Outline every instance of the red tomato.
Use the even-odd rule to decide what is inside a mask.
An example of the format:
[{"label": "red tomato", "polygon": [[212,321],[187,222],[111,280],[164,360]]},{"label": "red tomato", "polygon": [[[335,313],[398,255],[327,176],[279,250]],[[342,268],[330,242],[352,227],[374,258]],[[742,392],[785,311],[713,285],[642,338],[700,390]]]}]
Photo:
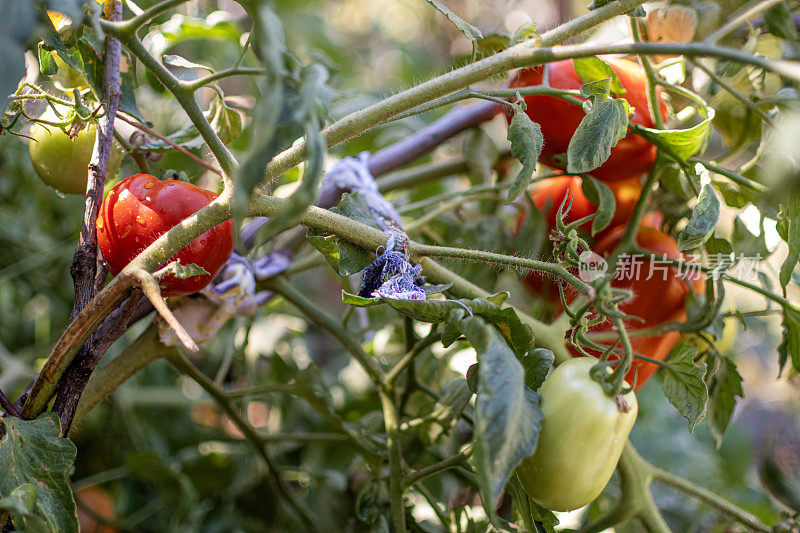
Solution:
[{"label": "red tomato", "polygon": [[[541,210],[547,209],[545,216],[548,226],[548,231],[556,226],[557,211],[565,197],[569,197],[572,203],[569,211],[564,218],[565,223],[570,223],[596,212],[596,206],[583,194],[582,183],[582,178],[573,176],[548,178],[541,182],[535,187],[531,196],[534,204]],[[641,185],[637,177],[623,180],[607,183],[615,197],[616,207],[610,226],[612,227],[627,222],[631,216],[641,192]],[[581,226],[587,233],[591,231],[592,220]]]},{"label": "red tomato", "polygon": [[[214,200],[217,195],[188,183],[174,180],[160,180],[153,176],[145,174],[137,174],[122,181],[109,192],[102,203],[96,225],[99,246],[105,260],[112,272],[118,273],[143,250],[170,229]],[[160,280],[164,296],[192,294],[207,286],[230,256],[234,245],[232,221],[228,220],[207,231],[183,248],[168,261],[179,260],[182,265],[196,264],[204,268],[209,274],[180,279],[170,275]]]},{"label": "red tomato", "polygon": [[[547,165],[556,168],[564,168],[564,163],[559,164],[553,156],[566,153],[570,140],[585,114],[581,108],[555,97],[544,95],[530,95],[524,97],[527,107],[527,115],[540,126],[545,141],[539,160]],[[655,160],[656,148],[639,135],[629,134],[612,149],[609,159],[602,165],[590,173],[595,177],[605,181],[621,180],[639,176],[649,171]],[[635,110],[630,122],[647,127],[653,127],[653,119],[649,109],[646,93],[646,76],[643,70],[637,63],[623,59],[604,57],[603,59],[617,75],[626,92],[623,96]],[[575,71],[572,59],[550,63],[548,67],[548,82],[550,87],[559,89],[578,90],[583,83]],[[510,77],[509,88],[540,85],[543,81],[543,66],[516,70]],[[667,110],[659,91],[659,105],[663,117]]]},{"label": "red tomato", "polygon": [[[690,282],[682,278],[677,268],[637,256],[627,263],[624,271],[620,270],[612,283],[614,287],[625,288],[634,292],[634,298],[618,307],[625,314],[641,317],[644,321],[628,321],[624,324],[629,331],[653,327],[669,321],[682,321],[686,319],[685,300],[690,291]],[[673,260],[685,260],[684,256],[678,251],[676,242],[670,236],[656,228],[640,226],[636,239],[641,248]],[[631,337],[633,352],[663,361],[680,338],[680,333],[674,331],[659,336],[643,337]],[[632,367],[625,378],[630,384],[637,373],[637,389],[641,387],[657,369],[658,365],[635,358]],[[594,252],[607,257],[620,243],[625,227],[619,226],[609,231],[597,244]],[[607,321],[589,330],[593,332],[604,332],[613,331],[612,323]],[[701,279],[690,280],[696,292],[704,293],[704,284]],[[642,265],[637,270],[636,264]]]},{"label": "red tomato", "polygon": [[[557,211],[566,195],[572,200],[571,208],[564,218],[566,223],[571,223],[595,212],[597,207],[587,199],[582,190],[582,178],[573,176],[565,176],[546,179],[536,185],[531,195],[533,203],[541,210],[545,210],[545,217],[548,232],[556,226]],[[632,215],[637,201],[641,193],[641,185],[638,177],[606,183],[615,195],[616,209],[609,227],[627,223]],[[560,300],[556,283],[552,277],[538,272],[531,272],[524,278],[523,283],[533,295],[544,295],[549,301],[556,302]],[[580,226],[585,231],[590,233],[592,221]],[[524,220],[524,214],[518,218],[517,231]],[[600,236],[606,233],[601,231]]]}]

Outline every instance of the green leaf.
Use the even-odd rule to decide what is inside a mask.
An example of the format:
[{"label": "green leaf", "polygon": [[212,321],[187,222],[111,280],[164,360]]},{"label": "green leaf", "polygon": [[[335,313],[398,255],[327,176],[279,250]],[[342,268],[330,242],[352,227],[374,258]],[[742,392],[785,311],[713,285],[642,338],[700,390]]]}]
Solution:
[{"label": "green leaf", "polygon": [[792,15],[786,3],[780,3],[767,10],[764,14],[764,18],[769,32],[778,37],[791,41],[798,41],[798,33],[793,20]]},{"label": "green leaf", "polygon": [[536,348],[528,353],[521,361],[525,369],[525,384],[532,390],[537,391],[542,384],[554,362],[555,358],[552,351],[544,348]]},{"label": "green leaf", "polygon": [[45,520],[35,514],[36,510],[37,491],[35,486],[30,483],[25,483],[16,488],[7,496],[0,499],[0,509],[8,511],[12,518],[13,523],[20,527],[27,533],[50,533],[51,530]]},{"label": "green leaf", "polygon": [[786,287],[791,280],[791,275],[800,260],[800,199],[796,196],[791,196],[786,202],[782,204],[778,217],[777,231],[781,237],[788,245],[789,250],[786,258],[781,266],[779,278],[781,286],[785,292]]},{"label": "green leaf", "polygon": [[610,79],[610,92],[616,96],[623,95],[626,91],[622,86],[617,74],[612,70],[610,66],[598,57],[594,56],[593,57],[577,58],[573,60],[575,71],[584,84],[605,79]]},{"label": "green leaf", "polygon": [[511,143],[511,150],[512,156],[518,159],[522,164],[522,168],[514,180],[506,198],[506,204],[510,204],[520,196],[531,182],[538,158],[543,146],[544,141],[540,126],[531,120],[520,106],[514,105],[514,114],[508,128],[507,138]]},{"label": "green leaf", "polygon": [[482,128],[474,128],[465,141],[462,150],[468,171],[475,182],[482,184],[489,183],[493,174],[493,167],[498,155],[498,151],[491,138]]},{"label": "green leaf", "polygon": [[611,92],[611,78],[604,78],[597,80],[588,82],[583,84],[580,88],[580,93],[582,97],[590,100],[594,103],[597,103],[608,100]]},{"label": "green leaf", "polygon": [[448,19],[469,41],[474,43],[477,40],[483,37],[482,33],[478,29],[457,16],[445,6],[434,0],[425,0]]},{"label": "green leaf", "polygon": [[731,238],[734,249],[737,254],[750,257],[758,255],[763,258],[767,257],[770,253],[766,245],[765,238],[765,233],[762,220],[761,227],[761,231],[758,236],[754,235],[746,226],[739,216],[735,216]]},{"label": "green leaf", "polygon": [[687,225],[678,236],[677,243],[678,250],[687,250],[695,248],[707,241],[713,233],[719,217],[720,204],[712,187],[710,184],[704,187],[693,210],[691,217]]},{"label": "green leaf", "polygon": [[[77,451],[73,443],[68,439],[60,437],[60,425],[56,414],[47,412],[34,420],[26,421],[11,417],[2,418],[2,422],[5,426],[6,434],[0,441],[0,495],[10,495],[14,490],[27,483],[32,484],[36,491],[34,514],[42,519],[52,531],[68,532],[78,532],[76,508],[69,482],[68,473],[74,462]],[[28,489],[24,489],[28,494],[25,501],[30,501],[30,495]]]},{"label": "green leaf", "polygon": [[670,153],[684,161],[703,150],[707,144],[712,130],[711,124],[714,117],[714,109],[706,108],[701,111],[707,118],[695,126],[685,129],[661,130],[637,126],[636,131],[641,134],[648,140],[657,146],[664,148]]},{"label": "green leaf", "polygon": [[778,348],[779,356],[779,375],[781,374],[787,361],[791,360],[792,367],[797,371],[800,371],[800,311],[790,306],[784,306],[782,320],[782,341]]},{"label": "green leaf", "polygon": [[167,54],[162,57],[162,62],[168,66],[192,69],[202,69],[207,71],[213,73],[213,69],[209,66],[193,62],[181,56],[172,54]]},{"label": "green leaf", "polygon": [[210,124],[225,145],[229,144],[236,139],[242,134],[243,126],[241,114],[235,109],[227,105],[222,97],[216,97],[208,114],[211,115]]},{"label": "green leaf", "polygon": [[592,222],[592,235],[595,235],[607,227],[613,218],[616,207],[616,203],[614,195],[610,188],[604,183],[588,175],[582,179],[582,189],[588,200],[598,207],[594,218]]},{"label": "green leaf", "polygon": [[537,24],[533,22],[529,22],[524,24],[515,30],[510,39],[510,45],[514,45],[527,40],[534,40],[538,42],[541,40],[541,36],[538,30]]},{"label": "green leaf", "polygon": [[713,372],[709,372],[708,385],[708,411],[707,422],[711,433],[718,448],[719,448],[732,416],[738,398],[743,398],[742,378],[738,371],[735,363],[727,357],[721,356],[716,359]]},{"label": "green leaf", "polygon": [[[310,228],[307,233],[308,240],[325,258],[328,262],[342,277],[360,272],[366,268],[372,261],[370,252],[351,243],[337,236]],[[374,228],[381,229],[372,215],[371,209],[361,194],[357,193],[344,194],[338,206],[331,209],[332,212],[337,213]]]},{"label": "green leaf", "polygon": [[40,70],[41,74],[48,76],[56,74],[58,70],[58,67],[54,59],[51,51],[45,49],[43,43],[40,42],[38,46],[38,51]]},{"label": "green leaf", "polygon": [[192,263],[183,266],[178,259],[169,263],[159,271],[166,275],[170,275],[180,279],[185,279],[194,276],[205,275],[209,275],[210,273],[198,264]]},{"label": "green leaf", "polygon": [[[98,53],[84,36],[78,42],[77,46],[68,50],[68,55],[59,51],[59,56],[75,70],[86,78],[97,94],[103,94],[102,84],[103,74],[103,63]],[[134,84],[131,72],[120,72],[122,98],[120,102],[120,109],[125,112],[135,117],[140,121],[144,122],[135,97]],[[77,47],[77,54],[71,51]]]},{"label": "green leaf", "polygon": [[696,364],[693,359],[697,352],[696,348],[686,344],[681,344],[672,350],[666,367],[662,386],[665,394],[669,400],[678,410],[682,416],[688,420],[690,433],[694,429],[695,425],[702,420],[706,413],[706,406],[708,399],[708,390],[703,379],[706,372],[706,363]]},{"label": "green leaf", "polygon": [[602,165],[608,158],[612,149],[626,134],[629,120],[625,101],[620,99],[614,99],[599,102],[594,105],[591,110],[582,120],[570,141],[567,152],[567,171],[574,173],[583,173],[592,171]]},{"label": "green leaf", "polygon": [[475,404],[475,461],[478,478],[484,493],[487,509],[493,509],[508,480],[517,465],[534,451],[542,417],[539,405],[540,395],[525,386],[525,373],[521,364],[495,330],[478,318],[467,318],[462,321],[464,334],[477,352],[479,364],[478,391]]},{"label": "green leaf", "polygon": [[481,317],[496,327],[498,332],[503,336],[518,357],[522,359],[533,349],[534,339],[529,326],[521,322],[513,308],[503,308],[488,299],[483,298],[454,300],[437,299],[419,300],[405,300],[385,298],[363,298],[342,291],[342,302],[359,307],[372,307],[385,303],[405,316],[422,322],[435,323],[447,321],[443,335],[443,342],[446,346],[455,341],[462,317],[470,313],[475,316]]}]

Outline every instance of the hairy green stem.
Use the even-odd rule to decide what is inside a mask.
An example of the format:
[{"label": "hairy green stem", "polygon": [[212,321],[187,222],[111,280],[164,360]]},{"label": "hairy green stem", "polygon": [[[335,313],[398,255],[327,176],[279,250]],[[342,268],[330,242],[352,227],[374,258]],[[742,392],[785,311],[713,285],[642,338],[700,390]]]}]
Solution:
[{"label": "hairy green stem", "polygon": [[[639,54],[638,56],[646,75],[646,84],[645,88],[649,106],[655,128],[660,129],[664,129],[664,124],[659,103],[657,91],[657,76],[649,60],[645,54]],[[642,42],[639,27],[639,23],[636,17],[630,16],[629,21],[632,35],[634,42]]]}]

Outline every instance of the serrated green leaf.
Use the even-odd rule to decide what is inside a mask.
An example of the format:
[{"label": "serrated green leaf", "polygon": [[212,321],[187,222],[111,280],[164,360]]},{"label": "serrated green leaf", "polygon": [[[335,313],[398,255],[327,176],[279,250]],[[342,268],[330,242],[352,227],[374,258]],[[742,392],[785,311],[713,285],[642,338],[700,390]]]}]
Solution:
[{"label": "serrated green leaf", "polygon": [[530,327],[521,322],[513,308],[503,308],[488,299],[483,298],[452,300],[437,299],[419,300],[407,300],[384,298],[362,298],[343,291],[343,302],[359,307],[371,307],[384,303],[390,306],[405,316],[422,322],[435,323],[446,321],[443,342],[447,346],[455,340],[453,326],[460,327],[462,317],[471,313],[482,318],[496,327],[498,332],[503,336],[518,357],[523,358],[533,349],[534,340]]},{"label": "serrated green leaf", "polygon": [[715,362],[714,371],[710,373],[708,381],[708,411],[707,424],[718,449],[719,448],[730,421],[738,398],[743,398],[742,378],[738,371],[735,363],[727,357],[719,356]]},{"label": "serrated green leaf", "polygon": [[765,238],[765,233],[762,222],[762,229],[758,236],[754,235],[746,226],[739,216],[735,216],[731,238],[735,252],[740,255],[750,257],[757,255],[762,258],[767,257],[770,253],[766,245]]},{"label": "serrated green leaf", "polygon": [[707,118],[695,126],[684,129],[662,130],[637,126],[637,131],[654,144],[665,149],[670,153],[684,161],[703,150],[707,145],[712,129],[711,125],[715,113],[712,108],[705,108],[704,112]]},{"label": "serrated green leaf", "polygon": [[612,149],[626,134],[629,119],[624,101],[620,99],[614,99],[596,103],[590,112],[582,120],[570,141],[567,152],[567,168],[570,173],[583,173],[592,171],[602,165],[608,158]]},{"label": "serrated green leaf", "polygon": [[492,509],[517,465],[534,451],[542,417],[539,405],[540,395],[525,386],[525,373],[523,367],[508,347],[497,334],[496,330],[478,318],[465,318],[462,322],[464,334],[477,352],[479,364],[478,371],[478,389],[475,405],[475,461],[478,478],[486,498],[486,509]]},{"label": "serrated green leaf", "polygon": [[582,179],[582,189],[588,200],[597,207],[591,230],[593,235],[595,235],[607,227],[613,218],[616,207],[616,201],[613,193],[609,187],[604,183],[590,176],[587,176]]},{"label": "serrated green leaf", "polygon": [[796,371],[800,371],[800,311],[792,307],[784,306],[782,320],[782,341],[778,348],[779,356],[779,375],[781,374],[787,361],[791,361],[792,366]]},{"label": "serrated green leaf", "polygon": [[580,88],[580,93],[582,97],[590,100],[594,103],[598,103],[607,100],[611,92],[611,78],[606,77],[601,79],[584,83]]},{"label": "serrated green leaf", "polygon": [[520,106],[514,105],[514,114],[508,128],[507,138],[511,143],[511,154],[522,163],[522,168],[514,180],[506,198],[506,204],[510,204],[520,196],[531,182],[538,158],[543,146],[544,141],[540,126],[530,119]]},{"label": "serrated green leaf", "polygon": [[620,81],[617,75],[610,66],[601,59],[595,56],[583,58],[575,58],[573,62],[576,73],[584,84],[592,82],[606,79],[610,80],[609,88],[611,93],[617,96],[623,95],[626,91],[622,86]]},{"label": "serrated green leaf", "polygon": [[693,210],[692,215],[687,225],[678,236],[677,243],[678,250],[687,250],[695,248],[707,241],[713,233],[719,217],[720,205],[713,188],[711,185],[705,185]]},{"label": "serrated green leaf", "polygon": [[447,18],[450,22],[454,24],[459,31],[469,40],[474,43],[478,39],[482,38],[483,36],[479,29],[478,29],[457,16],[445,6],[435,0],[425,0]]},{"label": "serrated green leaf", "polygon": [[74,462],[77,451],[74,445],[69,439],[60,437],[60,425],[56,414],[48,412],[33,420],[26,421],[11,417],[2,418],[2,422],[5,426],[6,434],[0,441],[0,495],[8,495],[23,484],[30,483],[36,488],[35,515],[43,519],[51,530],[69,533],[78,532],[76,508],[69,482],[68,473]]},{"label": "serrated green leaf", "polygon": [[671,353],[664,373],[663,388],[665,395],[689,423],[689,429],[691,433],[696,425],[706,415],[706,406],[708,399],[708,392],[704,379],[706,371],[706,363],[696,364],[693,359],[697,352],[696,348],[686,344],[679,344]]},{"label": "serrated green leaf", "polygon": [[235,109],[226,104],[222,97],[217,97],[212,105],[210,112],[211,117],[210,124],[225,145],[229,144],[236,139],[242,134],[243,126],[241,114]]}]

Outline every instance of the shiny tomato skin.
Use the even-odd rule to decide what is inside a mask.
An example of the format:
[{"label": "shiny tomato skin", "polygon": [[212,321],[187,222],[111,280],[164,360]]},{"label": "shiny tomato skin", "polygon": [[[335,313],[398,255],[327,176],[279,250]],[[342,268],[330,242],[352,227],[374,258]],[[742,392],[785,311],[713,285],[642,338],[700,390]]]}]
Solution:
[{"label": "shiny tomato skin", "polygon": [[606,395],[600,384],[591,378],[590,371],[597,362],[594,358],[579,357],[558,365],[539,388],[543,418],[534,453],[522,461],[516,469],[516,475],[528,496],[543,507],[556,511],[570,511],[587,505],[600,495],[613,473],[637,416],[638,406],[636,395],[630,392],[616,399]]},{"label": "shiny tomato skin", "polygon": [[[704,293],[704,283],[700,279],[689,281],[682,279],[677,268],[641,258],[639,276],[634,279],[614,279],[611,286],[628,289],[634,292],[634,298],[618,307],[626,314],[640,317],[644,321],[628,321],[624,324],[629,331],[653,327],[669,321],[686,321],[685,301],[690,291],[690,282],[697,293]],[[682,260],[686,258],[678,250],[674,239],[657,228],[640,226],[636,238],[638,245],[643,249],[673,260]],[[681,337],[679,332],[672,331],[658,336],[631,337],[633,352],[663,361]],[[632,384],[636,374],[637,391],[657,371],[658,365],[635,358],[625,380]],[[596,244],[594,252],[607,257],[621,241],[625,227],[620,226],[613,229]],[[614,328],[609,320],[592,328],[591,332],[611,332]]]},{"label": "shiny tomato skin", "polygon": [[[102,203],[96,225],[99,246],[105,261],[112,272],[118,273],[134,258],[161,235],[215,199],[217,195],[189,183],[173,180],[160,180],[153,176],[145,174],[137,174],[123,180],[108,193]],[[208,285],[230,256],[234,245],[232,221],[228,220],[207,231],[183,248],[167,262],[179,260],[182,265],[194,263],[204,268],[209,274],[180,279],[170,275],[161,279],[162,292],[165,296],[184,295],[196,292]]]},{"label": "shiny tomato skin", "polygon": [[[530,95],[524,97],[527,108],[526,112],[531,119],[540,125],[544,140],[544,144],[539,160],[546,165],[556,168],[564,168],[564,163],[556,160],[554,156],[566,153],[570,140],[585,114],[581,108],[553,96],[541,95]],[[622,180],[638,176],[649,171],[655,162],[656,148],[639,135],[629,134],[618,142],[607,161],[591,173],[594,177],[606,181]],[[630,122],[647,127],[653,127],[653,118],[648,106],[646,91],[646,76],[643,70],[637,63],[623,59],[603,57],[604,61],[614,70],[626,92],[622,95],[635,110]],[[572,90],[580,89],[582,82],[575,71],[573,59],[548,63],[548,83],[551,88]],[[509,80],[509,88],[541,85],[543,81],[543,65],[514,71]],[[666,106],[659,91],[659,106],[663,117],[666,112]]]}]

